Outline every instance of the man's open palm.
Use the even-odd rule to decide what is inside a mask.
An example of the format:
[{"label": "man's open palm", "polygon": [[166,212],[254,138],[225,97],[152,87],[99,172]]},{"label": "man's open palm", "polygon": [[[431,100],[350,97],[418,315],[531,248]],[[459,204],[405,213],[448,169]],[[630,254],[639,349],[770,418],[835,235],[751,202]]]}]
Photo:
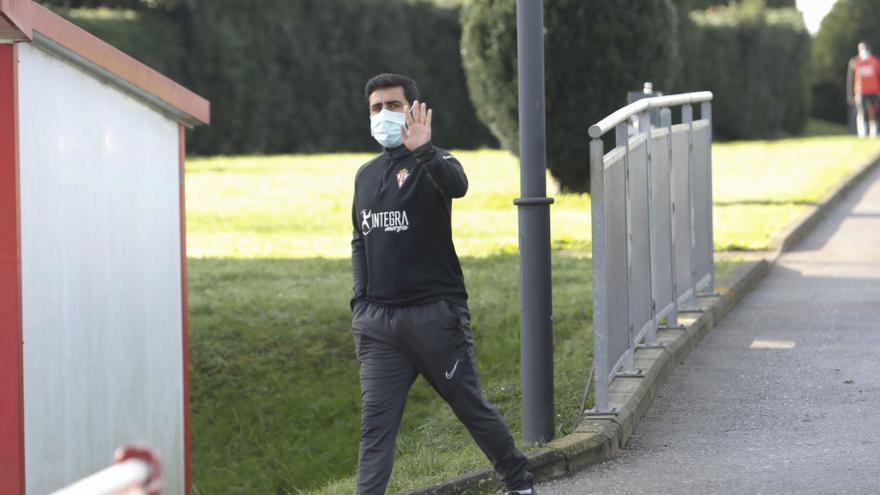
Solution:
[{"label": "man's open palm", "polygon": [[412,151],[425,144],[431,141],[431,132],[432,110],[427,108],[427,104],[414,100],[412,107],[407,106],[404,111],[407,129],[401,126],[401,134],[404,145]]}]

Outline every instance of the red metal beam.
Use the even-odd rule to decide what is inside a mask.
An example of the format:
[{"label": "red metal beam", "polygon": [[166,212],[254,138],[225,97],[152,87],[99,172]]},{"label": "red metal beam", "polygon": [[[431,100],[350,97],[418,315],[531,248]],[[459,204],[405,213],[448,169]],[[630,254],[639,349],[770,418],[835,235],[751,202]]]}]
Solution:
[{"label": "red metal beam", "polygon": [[17,57],[17,49],[13,44],[0,45],[0,440],[0,494],[24,494],[23,384],[21,296],[20,211],[19,193]]},{"label": "red metal beam", "polygon": [[179,175],[180,187],[179,191],[181,259],[182,307],[182,339],[183,361],[183,406],[185,465],[185,495],[190,495],[191,491],[190,418],[189,364],[187,276],[186,231],[185,184],[185,156],[186,152],[185,139],[185,128],[184,124],[179,124]]},{"label": "red metal beam", "polygon": [[[31,0],[0,0],[0,39],[25,41],[33,38],[33,32],[37,32],[87,61],[107,71],[124,81],[175,108],[199,123],[206,124],[210,122],[210,105],[208,101],[128,55]],[[11,35],[4,39],[3,33]]]},{"label": "red metal beam", "polygon": [[31,12],[32,4],[31,0],[0,0],[0,40],[27,41],[32,38]]}]

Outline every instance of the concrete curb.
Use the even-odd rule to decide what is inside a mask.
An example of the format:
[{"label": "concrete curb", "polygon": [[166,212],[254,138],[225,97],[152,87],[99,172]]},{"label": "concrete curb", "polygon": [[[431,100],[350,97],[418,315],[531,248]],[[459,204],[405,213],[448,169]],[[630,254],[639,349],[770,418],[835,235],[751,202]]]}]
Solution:
[{"label": "concrete curb", "polygon": [[[658,341],[664,345],[660,348],[637,349],[635,356],[636,368],[643,372],[643,377],[618,379],[612,382],[609,392],[609,406],[620,411],[617,415],[588,417],[580,423],[574,432],[529,453],[530,467],[537,481],[545,481],[573,474],[591,464],[610,459],[624,446],[635,431],[662,386],[677,364],[681,363],[696,346],[769,271],[781,253],[790,249],[810,232],[826,214],[848,194],[850,190],[880,166],[880,153],[861,167],[850,174],[816,204],[801,215],[788,227],[771,239],[771,249],[763,259],[745,262],[737,266],[715,285],[718,296],[698,298],[699,311],[681,313],[679,319],[683,330],[664,330],[658,333]],[[440,495],[483,492],[503,488],[491,468],[465,474],[438,484],[403,493],[407,495]]]}]

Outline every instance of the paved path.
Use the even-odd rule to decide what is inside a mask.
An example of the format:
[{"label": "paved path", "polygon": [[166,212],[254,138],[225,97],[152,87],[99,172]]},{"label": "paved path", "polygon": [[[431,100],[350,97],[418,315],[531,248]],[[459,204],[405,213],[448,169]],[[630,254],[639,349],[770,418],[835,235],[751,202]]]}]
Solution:
[{"label": "paved path", "polygon": [[784,254],[759,287],[745,298],[668,379],[627,448],[611,461],[592,466],[573,478],[540,485],[539,494],[817,494],[880,494],[880,169],[859,186],[792,252]]}]

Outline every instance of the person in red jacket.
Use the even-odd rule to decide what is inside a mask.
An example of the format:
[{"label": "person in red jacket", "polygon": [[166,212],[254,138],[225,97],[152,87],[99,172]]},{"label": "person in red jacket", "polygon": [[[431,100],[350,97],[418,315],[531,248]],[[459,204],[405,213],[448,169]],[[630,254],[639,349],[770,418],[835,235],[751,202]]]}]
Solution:
[{"label": "person in red jacket", "polygon": [[857,115],[856,119],[858,135],[862,138],[866,137],[866,129],[865,120],[866,114],[868,119],[868,132],[872,138],[877,136],[877,123],[876,119],[877,107],[880,102],[880,63],[871,53],[869,47],[865,41],[858,43],[858,55],[850,60],[847,73],[847,101],[849,105],[856,105]]}]

